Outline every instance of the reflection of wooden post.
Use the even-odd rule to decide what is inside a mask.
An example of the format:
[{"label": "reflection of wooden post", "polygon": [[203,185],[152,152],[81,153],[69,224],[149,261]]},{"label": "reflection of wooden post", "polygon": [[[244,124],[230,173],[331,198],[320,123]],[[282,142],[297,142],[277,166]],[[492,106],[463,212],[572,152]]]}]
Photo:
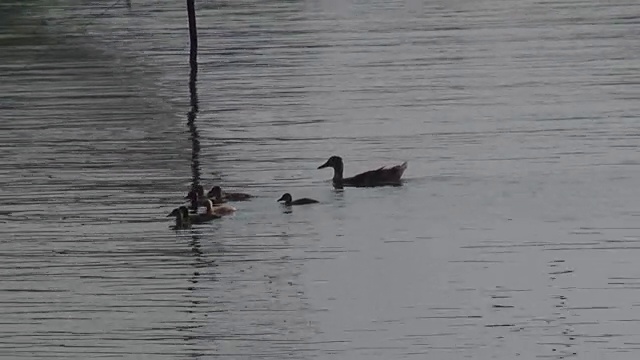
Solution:
[{"label": "reflection of wooden post", "polygon": [[126,2],[127,8],[131,9],[131,0],[127,0]]},{"label": "reflection of wooden post", "polygon": [[195,123],[196,115],[198,111],[198,101],[196,85],[197,73],[197,37],[196,20],[194,0],[187,0],[187,7],[190,41],[190,76],[189,80],[190,102],[191,108],[188,114],[188,125],[191,133],[192,151],[192,161],[191,165],[192,173],[192,191],[199,185],[200,177],[200,173],[199,154],[200,150],[199,135]]},{"label": "reflection of wooden post", "polygon": [[[196,20],[194,0],[187,0],[187,7],[190,42],[190,73],[189,82],[190,102],[191,108],[187,115],[188,120],[187,124],[189,128],[192,147],[192,157],[191,161],[192,179],[192,192],[199,186],[200,176],[200,168],[199,159],[200,147],[199,136],[195,121],[198,110],[198,101],[196,84],[197,76],[197,37]],[[198,261],[203,254],[199,242],[199,236],[195,231],[192,235],[191,248]],[[195,272],[192,281],[196,281],[199,277],[199,273]],[[196,203],[195,209],[196,213],[198,207]]]}]

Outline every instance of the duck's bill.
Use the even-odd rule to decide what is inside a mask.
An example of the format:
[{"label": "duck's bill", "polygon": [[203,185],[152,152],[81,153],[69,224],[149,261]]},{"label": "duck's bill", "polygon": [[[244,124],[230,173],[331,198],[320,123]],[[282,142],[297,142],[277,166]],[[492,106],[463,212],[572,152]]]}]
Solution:
[{"label": "duck's bill", "polygon": [[329,163],[329,161],[325,162],[322,166],[321,164],[318,168],[319,169],[325,168],[330,166]]},{"label": "duck's bill", "polygon": [[282,197],[278,199],[277,202],[284,201],[284,197]]},{"label": "duck's bill", "polygon": [[177,215],[178,213],[178,209],[175,209],[167,215],[167,217],[171,217]]}]

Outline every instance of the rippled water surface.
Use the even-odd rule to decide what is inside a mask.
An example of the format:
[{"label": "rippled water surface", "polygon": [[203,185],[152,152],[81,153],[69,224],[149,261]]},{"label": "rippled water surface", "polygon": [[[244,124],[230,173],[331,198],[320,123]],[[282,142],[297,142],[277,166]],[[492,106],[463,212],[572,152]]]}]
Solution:
[{"label": "rippled water surface", "polygon": [[[640,4],[634,1],[468,1],[197,1],[200,42],[197,129],[188,129],[188,39],[184,2],[133,0],[131,9],[104,1],[60,1],[47,8],[44,1],[24,11],[2,6],[0,32],[0,357],[8,359],[61,358],[196,359],[506,359],[523,358],[636,359],[640,350],[640,80]],[[175,233],[166,214],[179,204],[192,183],[192,130],[198,130],[201,183],[258,194],[254,201],[235,203],[237,214],[211,224]],[[404,187],[334,190],[330,186],[331,171],[315,169],[332,154],[344,156],[347,175],[404,161],[409,163]],[[321,204],[284,211],[275,201],[283,192],[319,200]]]}]

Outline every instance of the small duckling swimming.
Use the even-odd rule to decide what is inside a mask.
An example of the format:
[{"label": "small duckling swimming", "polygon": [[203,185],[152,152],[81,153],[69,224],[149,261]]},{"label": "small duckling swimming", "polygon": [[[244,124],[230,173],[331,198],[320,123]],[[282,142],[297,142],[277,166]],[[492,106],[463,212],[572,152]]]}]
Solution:
[{"label": "small duckling swimming", "polygon": [[245,193],[223,192],[220,186],[213,186],[207,195],[210,199],[214,199],[221,202],[228,201],[246,201],[254,197],[253,196]]},{"label": "small duckling swimming", "polygon": [[170,227],[173,230],[187,229],[191,227],[191,223],[189,215],[189,209],[185,206],[180,206],[179,208],[175,208],[167,217],[175,216],[175,225]]},{"label": "small duckling swimming", "polygon": [[237,209],[230,205],[226,204],[222,204],[214,206],[213,202],[210,198],[202,201],[206,207],[206,213],[201,215],[216,216],[218,218],[225,215],[229,215],[234,213]]},{"label": "small duckling swimming", "polygon": [[[190,214],[189,217],[192,224],[201,224],[209,222],[215,219],[217,219],[221,218],[221,214],[217,214],[217,213],[207,210],[207,213]],[[212,202],[208,200],[206,200],[210,203]]]},{"label": "small duckling swimming", "polygon": [[218,186],[213,186],[209,192],[207,194],[207,198],[212,201],[214,205],[218,204],[222,204],[227,202],[227,199],[224,198],[221,188]]},{"label": "small duckling swimming", "polygon": [[[199,205],[205,206],[204,200],[210,197],[211,191],[205,197],[204,193],[204,189],[201,185],[197,185],[196,190],[191,190],[184,198],[189,199],[190,203],[190,209],[192,213],[197,213],[197,209]],[[215,199],[217,198],[211,198],[211,200],[214,205],[221,204],[227,201],[221,198]]]},{"label": "small duckling swimming", "polygon": [[296,205],[304,205],[308,204],[319,203],[319,201],[313,199],[307,198],[301,198],[296,200],[292,200],[292,198],[291,194],[287,193],[285,193],[281,198],[276,201],[280,202],[283,201],[283,205],[287,206]]},{"label": "small duckling swimming", "polygon": [[176,225],[172,228],[177,229],[183,229],[190,228],[192,224],[201,224],[209,222],[215,219],[218,219],[222,216],[212,212],[212,213],[189,214],[189,210],[186,206],[182,206],[175,209],[167,216],[176,216]]},{"label": "small duckling swimming", "polygon": [[184,198],[190,200],[190,204],[189,209],[190,209],[192,213],[197,213],[198,204],[198,200],[204,197],[204,189],[202,185],[197,185],[194,189],[190,190]]}]

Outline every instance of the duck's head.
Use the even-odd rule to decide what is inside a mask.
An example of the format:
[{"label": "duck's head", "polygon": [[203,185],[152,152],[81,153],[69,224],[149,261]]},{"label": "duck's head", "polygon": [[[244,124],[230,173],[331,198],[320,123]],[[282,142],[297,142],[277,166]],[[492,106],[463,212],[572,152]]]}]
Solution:
[{"label": "duck's head", "polygon": [[218,199],[222,198],[222,191],[220,186],[213,186],[207,195],[209,198],[213,198]]},{"label": "duck's head", "polygon": [[284,193],[277,201],[279,202],[284,201],[286,203],[290,203],[292,201],[292,197],[291,194],[287,193]]},{"label": "duck's head", "polygon": [[179,207],[174,209],[166,216],[168,217],[177,216],[188,217],[189,215],[189,209],[185,206],[181,206]]},{"label": "duck's head", "polygon": [[337,156],[331,156],[324,164],[318,167],[318,169],[326,168],[327,167],[331,167],[335,169],[342,168],[343,164],[343,161],[341,157]]}]

